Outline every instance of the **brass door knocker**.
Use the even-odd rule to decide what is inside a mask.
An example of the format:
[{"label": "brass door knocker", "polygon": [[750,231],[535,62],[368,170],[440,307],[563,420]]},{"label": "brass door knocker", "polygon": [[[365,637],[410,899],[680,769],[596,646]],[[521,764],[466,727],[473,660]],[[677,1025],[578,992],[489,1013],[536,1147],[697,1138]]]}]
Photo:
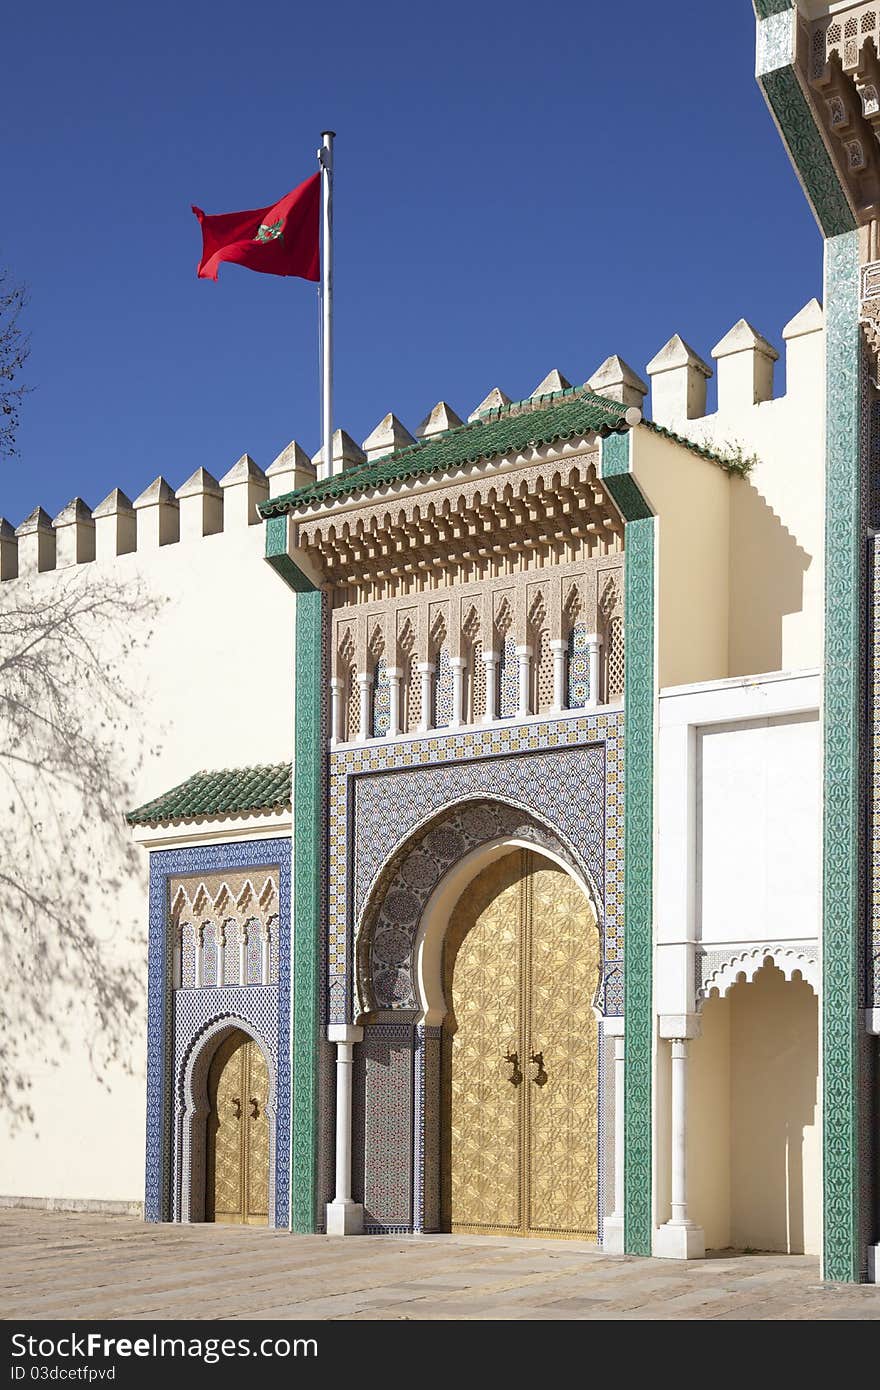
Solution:
[{"label": "brass door knocker", "polygon": [[257,1098],[251,1098],[249,1103],[251,1107],[251,1118],[254,1119],[258,1118],[259,1114],[259,1103]]},{"label": "brass door knocker", "polygon": [[233,1118],[240,1120],[242,1115],[241,1102],[239,1097],[232,1097],[231,1104],[233,1108]]},{"label": "brass door knocker", "polygon": [[518,1052],[508,1049],[505,1055],[505,1059],[511,1066],[511,1072],[507,1079],[512,1085],[516,1086],[520,1085],[523,1079],[523,1075],[519,1065]]},{"label": "brass door knocker", "polygon": [[531,1063],[535,1069],[530,1078],[531,1081],[539,1087],[545,1085],[548,1079],[548,1075],[545,1069],[544,1064],[543,1051],[537,1051],[530,1054]]}]

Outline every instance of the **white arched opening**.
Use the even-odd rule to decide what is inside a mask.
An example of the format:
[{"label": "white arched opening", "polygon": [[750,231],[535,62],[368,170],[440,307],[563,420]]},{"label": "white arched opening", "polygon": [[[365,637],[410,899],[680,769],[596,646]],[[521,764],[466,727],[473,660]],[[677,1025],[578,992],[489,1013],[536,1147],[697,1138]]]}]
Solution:
[{"label": "white arched opening", "polygon": [[817,955],[809,955],[802,949],[778,944],[747,949],[733,954],[719,964],[705,980],[700,991],[700,1000],[708,999],[714,994],[724,997],[736,983],[753,981],[759,970],[768,962],[775,966],[788,980],[799,977],[808,983],[818,997],[820,986],[820,973]]},{"label": "white arched opening", "polygon": [[[448,1010],[443,986],[443,947],[451,911],[471,881],[491,864],[517,848],[528,850],[557,864],[576,882],[586,898],[595,922],[599,921],[594,897],[583,877],[574,871],[571,865],[563,856],[542,844],[538,845],[524,838],[504,837],[476,847],[460,859],[436,885],[423,910],[414,947],[419,1008],[419,1022],[427,1026],[441,1026]],[[597,1017],[602,1016],[593,1002]]]},{"label": "white arched opening", "polygon": [[818,1254],[821,1240],[821,1123],[818,1076],[818,966],[797,951],[762,948],[740,953],[720,965],[706,982],[701,1010],[701,1033],[690,1048],[688,1111],[689,1214],[705,1231],[707,1247]]}]

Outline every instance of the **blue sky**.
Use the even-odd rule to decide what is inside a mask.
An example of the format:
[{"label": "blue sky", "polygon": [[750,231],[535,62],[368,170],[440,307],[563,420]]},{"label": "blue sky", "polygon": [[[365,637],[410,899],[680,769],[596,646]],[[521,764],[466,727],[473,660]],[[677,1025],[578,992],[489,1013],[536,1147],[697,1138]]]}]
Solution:
[{"label": "blue sky", "polygon": [[639,370],[675,331],[704,355],[741,315],[778,345],[782,326],[821,286],[820,238],[754,80],[754,18],[749,0],[683,0],[673,9],[633,0],[624,9],[560,0],[536,19],[533,7],[451,0],[442,7],[337,0],[332,9],[268,0],[244,10],[239,3],[154,0],[138,7],[98,0],[76,7],[53,1],[12,7],[4,18],[4,163],[0,261],[31,288],[27,322],[32,344],[20,459],[0,465],[0,511],[16,525],[39,502],[53,515],[76,493],[94,506],[116,485],[133,497],[161,472],[175,488],[200,465],[219,476],[246,450],[265,468],[293,436],[313,453],[319,444],[316,290],[309,284],[226,266],[216,284],[195,279],[200,240],[190,203],[215,213],[270,204],[313,171],[319,133],[328,124],[338,132],[336,199],[337,275],[336,421],[360,442],[389,409],[413,430],[437,399],[446,398],[464,417],[496,383],[515,398],[527,395],[552,366],[579,383],[615,351]]}]

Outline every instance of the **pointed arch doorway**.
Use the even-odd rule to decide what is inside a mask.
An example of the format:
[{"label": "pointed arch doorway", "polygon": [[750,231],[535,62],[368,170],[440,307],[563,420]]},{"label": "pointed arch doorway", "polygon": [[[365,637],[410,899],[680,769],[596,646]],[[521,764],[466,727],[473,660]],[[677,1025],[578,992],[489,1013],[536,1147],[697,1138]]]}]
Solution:
[{"label": "pointed arch doorway", "polygon": [[443,1031],[442,1098],[444,1115],[441,1163],[444,1226],[454,1231],[596,1239],[598,1214],[598,1029],[592,1006],[600,975],[599,942],[595,916],[580,886],[559,864],[530,850],[517,849],[488,865],[466,888],[451,913],[443,954],[443,979],[448,1011]]},{"label": "pointed arch doorway", "polygon": [[223,1039],[212,1058],[208,1074],[208,1102],[205,1204],[206,1221],[226,1224],[267,1225],[269,1210],[269,1073],[265,1056],[256,1041],[240,1029],[234,1029]]}]

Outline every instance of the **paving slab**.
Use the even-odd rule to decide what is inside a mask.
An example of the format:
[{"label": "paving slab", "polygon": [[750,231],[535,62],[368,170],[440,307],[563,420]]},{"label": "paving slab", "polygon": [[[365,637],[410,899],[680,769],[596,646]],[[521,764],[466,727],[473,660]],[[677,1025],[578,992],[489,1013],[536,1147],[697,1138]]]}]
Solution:
[{"label": "paving slab", "polygon": [[703,1261],[678,1262],[608,1255],[589,1243],[450,1235],[337,1239],[266,1230],[208,1225],[147,1225],[133,1217],[38,1211],[0,1209],[0,1316],[7,1320],[71,1319],[336,1320],[773,1320],[880,1319],[880,1287],[820,1284],[817,1262],[809,1257],[720,1251]]}]

